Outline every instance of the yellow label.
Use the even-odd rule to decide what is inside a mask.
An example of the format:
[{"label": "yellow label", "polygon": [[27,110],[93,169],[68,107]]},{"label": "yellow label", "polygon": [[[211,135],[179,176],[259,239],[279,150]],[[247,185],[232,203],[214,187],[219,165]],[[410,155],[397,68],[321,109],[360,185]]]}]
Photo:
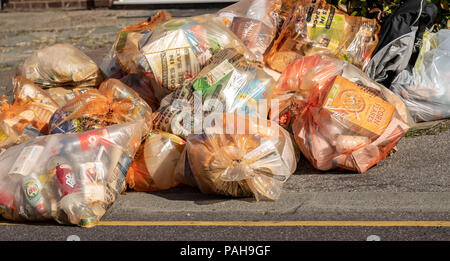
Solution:
[{"label": "yellow label", "polygon": [[307,22],[308,30],[308,37],[311,42],[313,46],[317,47],[326,48],[333,51],[336,51],[342,43],[345,36],[345,16],[341,15],[335,14],[335,10],[332,6],[330,9],[325,9],[310,7],[308,14]]},{"label": "yellow label", "polygon": [[180,145],[185,145],[186,143],[183,139],[173,134],[161,131],[155,130],[148,135],[148,139],[152,139],[152,135],[154,137],[155,134],[158,134],[168,139],[169,139],[173,142]]},{"label": "yellow label", "polygon": [[2,128],[0,126],[0,142],[1,142],[5,141],[8,137],[8,135],[4,132]]},{"label": "yellow label", "polygon": [[352,131],[365,135],[369,133],[373,133],[377,135],[381,135],[390,123],[395,107],[367,89],[352,82],[338,75],[324,102],[323,108],[328,110],[336,115],[339,115]]}]

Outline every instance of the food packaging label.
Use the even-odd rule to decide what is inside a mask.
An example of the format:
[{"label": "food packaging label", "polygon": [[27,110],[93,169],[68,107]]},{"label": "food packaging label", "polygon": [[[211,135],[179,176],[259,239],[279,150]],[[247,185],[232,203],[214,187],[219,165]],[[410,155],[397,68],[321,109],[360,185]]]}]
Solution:
[{"label": "food packaging label", "polygon": [[308,14],[306,19],[307,23],[308,33],[308,40],[312,42],[315,47],[326,48],[335,51],[339,48],[345,37],[345,19],[344,15],[335,14],[335,8],[330,6],[330,8],[328,9],[319,8],[315,9],[312,5],[308,10]]},{"label": "food packaging label", "polygon": [[104,175],[105,175],[103,163],[101,162],[88,162],[90,163],[81,164],[80,167],[81,174],[80,172],[81,185],[83,189],[83,193],[85,200],[89,203],[100,201],[105,201],[105,194]]},{"label": "food packaging label", "polygon": [[380,136],[387,127],[390,122],[395,109],[395,107],[375,94],[367,87],[358,85],[338,75],[324,101],[323,108],[329,111],[340,119],[344,125],[354,132],[358,133],[364,136],[373,136],[373,134]]}]

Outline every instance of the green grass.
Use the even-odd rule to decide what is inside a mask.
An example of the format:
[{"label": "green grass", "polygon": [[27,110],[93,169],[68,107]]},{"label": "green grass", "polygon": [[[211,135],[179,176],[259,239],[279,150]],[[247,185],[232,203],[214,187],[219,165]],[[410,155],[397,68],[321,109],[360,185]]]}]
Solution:
[{"label": "green grass", "polygon": [[432,127],[424,129],[418,129],[412,128],[406,133],[405,137],[410,137],[408,138],[414,137],[428,135],[436,135],[442,132],[447,131],[450,129],[450,120],[446,120]]}]

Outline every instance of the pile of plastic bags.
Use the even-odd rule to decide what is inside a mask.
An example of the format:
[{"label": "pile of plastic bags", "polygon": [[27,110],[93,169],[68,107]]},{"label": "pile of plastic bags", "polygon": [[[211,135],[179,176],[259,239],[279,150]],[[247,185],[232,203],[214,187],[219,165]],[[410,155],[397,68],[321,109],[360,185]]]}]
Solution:
[{"label": "pile of plastic bags", "polygon": [[[436,14],[433,4],[424,1],[410,0],[389,17],[390,24],[381,25],[374,19],[352,16],[320,0],[243,0],[212,14],[183,18],[173,18],[167,11],[161,11],[144,21],[120,31],[110,51],[99,66],[74,46],[59,44],[37,50],[20,65],[13,80],[13,96],[0,98],[0,214],[7,219],[36,221],[49,220],[86,227],[94,227],[121,192],[128,191],[154,192],[182,186],[195,186],[203,193],[234,197],[253,197],[257,200],[276,200],[281,196],[283,185],[296,170],[300,152],[316,169],[324,171],[335,169],[363,173],[391,154],[399,141],[415,122],[450,118],[450,34],[448,29],[432,33],[429,23]],[[421,45],[419,52],[412,45]]]}]

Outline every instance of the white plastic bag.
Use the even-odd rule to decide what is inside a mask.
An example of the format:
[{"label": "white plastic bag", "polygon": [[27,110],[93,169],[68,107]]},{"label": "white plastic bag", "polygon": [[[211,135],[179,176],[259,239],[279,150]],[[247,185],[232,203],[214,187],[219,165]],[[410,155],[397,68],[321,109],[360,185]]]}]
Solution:
[{"label": "white plastic bag", "polygon": [[52,219],[64,224],[73,224],[85,227],[91,227],[95,225],[125,187],[125,176],[141,140],[141,136],[144,128],[143,120],[108,127],[77,134],[58,134],[38,137],[23,144],[12,147],[0,154],[0,212],[5,218],[15,220],[43,221]]},{"label": "white plastic bag", "polygon": [[450,117],[450,30],[442,29],[437,34],[429,33],[424,33],[423,46],[416,63],[414,69],[410,72],[406,70],[400,73],[391,85],[391,89],[402,98],[414,120],[417,122],[438,120]]}]

